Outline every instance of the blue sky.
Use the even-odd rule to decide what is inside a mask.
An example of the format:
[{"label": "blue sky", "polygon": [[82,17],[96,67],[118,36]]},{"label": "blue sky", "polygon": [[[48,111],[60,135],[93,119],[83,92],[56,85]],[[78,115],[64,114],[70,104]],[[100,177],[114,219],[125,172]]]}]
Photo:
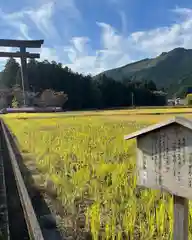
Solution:
[{"label": "blue sky", "polygon": [[[15,1],[11,0],[1,0],[0,5],[0,38],[33,39],[44,39],[45,43],[41,51],[41,59],[54,60],[68,66],[73,70],[78,72],[95,74],[108,69],[118,67],[143,58],[150,57],[154,57],[165,51],[168,51],[176,47],[192,48],[192,0],[161,0],[157,1],[151,0],[92,0],[22,0]],[[0,59],[0,63],[1,69],[5,62],[5,59]],[[7,47],[6,50],[12,50]]]}]

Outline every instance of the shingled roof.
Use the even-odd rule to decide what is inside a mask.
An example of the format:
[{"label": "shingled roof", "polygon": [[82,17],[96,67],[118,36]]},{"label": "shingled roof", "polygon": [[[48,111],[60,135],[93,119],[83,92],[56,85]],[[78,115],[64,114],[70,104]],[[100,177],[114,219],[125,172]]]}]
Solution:
[{"label": "shingled roof", "polygon": [[185,127],[191,130],[192,130],[192,121],[183,117],[181,117],[175,116],[177,117],[174,117],[165,121],[152,125],[149,126],[145,128],[138,131],[132,133],[124,137],[125,140],[127,140],[143,135],[158,129],[169,125],[175,123],[176,123]]}]

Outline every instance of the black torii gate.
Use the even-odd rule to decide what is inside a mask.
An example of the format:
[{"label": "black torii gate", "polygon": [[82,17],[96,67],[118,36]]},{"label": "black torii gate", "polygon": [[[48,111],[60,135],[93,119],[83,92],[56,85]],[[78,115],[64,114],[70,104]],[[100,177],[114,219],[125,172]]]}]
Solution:
[{"label": "black torii gate", "polygon": [[21,69],[22,87],[23,91],[24,107],[26,104],[25,90],[28,90],[28,86],[27,69],[27,58],[35,59],[36,58],[40,58],[40,54],[38,53],[34,53],[26,52],[26,48],[41,48],[41,46],[44,42],[44,40],[22,40],[4,39],[0,39],[0,47],[15,47],[20,49],[20,51],[14,52],[0,52],[0,57],[7,57],[20,58],[21,60]]}]

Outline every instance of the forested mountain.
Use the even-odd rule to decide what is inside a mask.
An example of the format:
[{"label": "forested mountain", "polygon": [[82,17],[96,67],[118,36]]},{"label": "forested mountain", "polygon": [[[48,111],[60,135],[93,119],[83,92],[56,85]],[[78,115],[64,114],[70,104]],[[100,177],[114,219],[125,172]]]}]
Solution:
[{"label": "forested mountain", "polygon": [[[32,91],[37,92],[41,92],[46,89],[52,89],[56,91],[64,91],[68,96],[68,101],[65,103],[64,108],[73,110],[74,109],[108,108],[115,107],[121,107],[135,105],[139,106],[152,105],[165,105],[165,97],[157,93],[156,85],[151,81],[141,81],[143,82],[135,81],[133,82],[127,78],[125,82],[118,82],[104,75],[100,76],[95,80],[89,75],[85,76],[74,72],[67,67],[62,67],[62,63],[44,61],[40,62],[34,60],[30,60],[27,66],[28,70],[28,82],[27,84]],[[21,86],[21,73],[19,64],[11,57],[7,62],[4,69],[1,73],[0,88],[6,87],[10,88],[16,84]]]},{"label": "forested mountain", "polygon": [[141,81],[150,80],[154,82],[158,88],[162,88],[166,89],[170,95],[181,91],[180,87],[182,87],[185,85],[192,85],[192,49],[177,48],[171,51],[162,53],[160,56],[152,59],[144,59],[140,61],[129,64],[122,67],[106,71],[96,76],[95,75],[95,80],[105,74],[107,77],[111,77],[115,80],[120,81],[125,81],[130,78],[133,81]]}]

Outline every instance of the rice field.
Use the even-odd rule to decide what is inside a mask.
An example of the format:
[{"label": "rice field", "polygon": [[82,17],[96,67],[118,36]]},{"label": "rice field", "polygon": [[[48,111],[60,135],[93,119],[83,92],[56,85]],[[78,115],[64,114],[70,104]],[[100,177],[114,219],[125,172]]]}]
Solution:
[{"label": "rice field", "polygon": [[[124,141],[123,136],[129,133],[177,114],[178,112],[187,117],[192,118],[192,114],[185,114],[186,109],[169,109],[169,116],[163,114],[157,115],[152,115],[155,110],[150,109],[148,110],[142,109],[140,110],[129,110],[90,112],[77,113],[43,114],[46,117],[41,119],[42,114],[12,114],[4,116],[5,121],[16,136],[27,166],[33,162],[40,173],[37,178],[34,173],[36,184],[47,187],[46,182],[52,183],[52,187],[56,193],[55,197],[63,207],[65,214],[61,213],[62,225],[66,234],[72,236],[72,239],[86,239],[89,232],[94,240],[101,239],[118,239],[116,240],[125,239],[131,240],[144,239],[172,239],[173,226],[173,220],[172,197],[167,193],[162,193],[157,190],[141,189],[136,186],[135,165],[135,140]],[[189,222],[189,239],[192,239],[192,212],[190,207]],[[145,111],[146,115],[138,114]],[[165,109],[159,112],[164,113]]]}]

